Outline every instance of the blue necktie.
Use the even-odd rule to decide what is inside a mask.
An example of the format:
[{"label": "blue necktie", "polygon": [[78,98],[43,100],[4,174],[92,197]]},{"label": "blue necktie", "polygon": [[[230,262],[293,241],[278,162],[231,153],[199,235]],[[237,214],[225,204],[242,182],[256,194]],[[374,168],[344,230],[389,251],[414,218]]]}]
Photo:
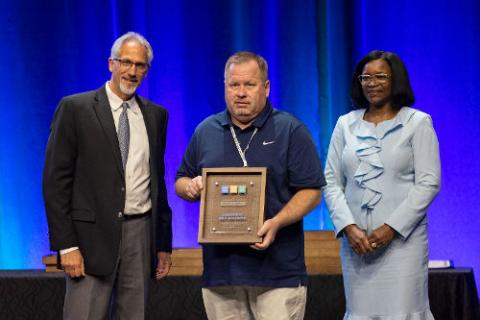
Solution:
[{"label": "blue necktie", "polygon": [[129,148],[130,134],[129,120],[128,119],[127,110],[129,107],[128,103],[124,102],[121,106],[123,110],[121,114],[120,114],[118,126],[118,131],[117,136],[118,134],[119,145],[121,153],[123,167],[125,171],[125,169],[128,157]]}]

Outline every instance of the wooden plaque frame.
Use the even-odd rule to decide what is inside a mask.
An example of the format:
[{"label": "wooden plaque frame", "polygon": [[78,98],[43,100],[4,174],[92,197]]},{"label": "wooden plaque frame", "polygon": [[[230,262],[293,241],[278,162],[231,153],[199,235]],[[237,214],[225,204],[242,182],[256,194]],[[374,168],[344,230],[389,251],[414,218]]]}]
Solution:
[{"label": "wooden plaque frame", "polygon": [[233,244],[251,244],[261,242],[263,238],[256,236],[264,221],[264,212],[267,168],[262,167],[244,167],[240,168],[204,168],[202,172],[202,179],[204,187],[201,194],[198,243]]}]

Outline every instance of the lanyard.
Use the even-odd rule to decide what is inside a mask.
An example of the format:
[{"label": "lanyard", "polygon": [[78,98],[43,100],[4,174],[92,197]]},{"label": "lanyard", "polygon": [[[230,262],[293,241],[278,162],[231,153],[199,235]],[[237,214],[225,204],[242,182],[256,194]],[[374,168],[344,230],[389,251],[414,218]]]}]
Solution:
[{"label": "lanyard", "polygon": [[259,128],[255,128],[244,150],[242,151],[240,144],[238,140],[234,129],[233,126],[230,126],[230,130],[232,137],[234,141],[239,154],[243,162],[243,166],[248,168],[248,164],[245,156],[247,151],[249,148],[251,141],[252,143],[253,138],[257,132]]}]

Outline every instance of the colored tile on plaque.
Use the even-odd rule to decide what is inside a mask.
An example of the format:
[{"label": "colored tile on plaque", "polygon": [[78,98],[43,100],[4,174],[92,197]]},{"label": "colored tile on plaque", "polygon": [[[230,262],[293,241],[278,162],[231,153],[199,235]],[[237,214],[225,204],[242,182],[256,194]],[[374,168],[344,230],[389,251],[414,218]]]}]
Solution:
[{"label": "colored tile on plaque", "polygon": [[230,194],[237,194],[238,192],[238,186],[236,185],[230,185]]},{"label": "colored tile on plaque", "polygon": [[221,185],[221,194],[229,194],[229,185]]},{"label": "colored tile on plaque", "polygon": [[247,192],[247,186],[245,185],[238,185],[238,193],[241,194],[246,194]]}]

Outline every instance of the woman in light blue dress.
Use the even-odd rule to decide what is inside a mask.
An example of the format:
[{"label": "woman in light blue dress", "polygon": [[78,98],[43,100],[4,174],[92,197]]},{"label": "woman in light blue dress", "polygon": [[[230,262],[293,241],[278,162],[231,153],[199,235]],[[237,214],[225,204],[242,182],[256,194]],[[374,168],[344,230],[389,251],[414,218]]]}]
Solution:
[{"label": "woman in light blue dress", "polygon": [[342,243],[341,253],[346,302],[345,320],[428,320],[433,319],[428,300],[428,247],[426,210],[440,189],[440,165],[438,141],[429,115],[413,108],[414,98],[405,66],[398,56],[391,52],[372,51],[357,64],[352,82],[352,100],[358,109],[339,118],[331,138],[325,172],[327,183],[323,190],[336,232]]}]

